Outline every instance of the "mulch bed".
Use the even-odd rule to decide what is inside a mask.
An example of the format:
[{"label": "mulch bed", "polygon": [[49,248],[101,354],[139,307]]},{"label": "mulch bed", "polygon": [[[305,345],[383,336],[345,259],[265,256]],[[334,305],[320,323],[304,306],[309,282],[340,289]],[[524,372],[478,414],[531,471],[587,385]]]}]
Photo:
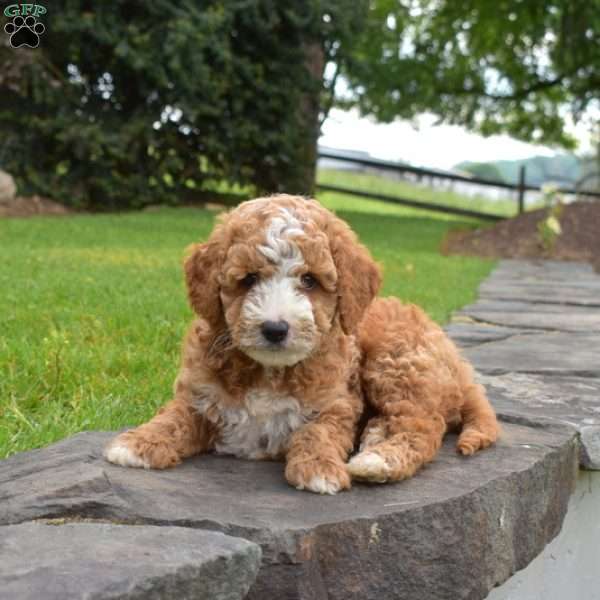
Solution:
[{"label": "mulch bed", "polygon": [[0,217],[26,217],[40,215],[61,215],[70,214],[72,211],[63,205],[46,198],[35,195],[28,197],[18,196],[6,204],[0,203]]},{"label": "mulch bed", "polygon": [[538,223],[546,217],[549,209],[541,209],[524,213],[516,217],[499,222],[493,226],[475,230],[451,231],[442,244],[442,253],[447,254],[474,255],[489,258],[538,258],[590,262],[600,272],[600,201],[579,201],[565,206],[559,219],[562,231],[551,248],[544,248],[538,233]]},{"label": "mulch bed", "polygon": [[[26,217],[46,215],[63,215],[82,214],[82,209],[76,210],[39,195],[31,196],[18,196],[7,202],[0,201],[0,217]],[[207,209],[212,211],[221,212],[236,205],[242,201],[250,198],[246,194],[226,193],[207,191],[194,192],[186,195],[178,206]],[[170,206],[166,204],[147,205],[142,210],[152,212]],[[103,212],[100,207],[88,209],[92,212]],[[128,212],[136,210],[129,208],[119,212]]]}]

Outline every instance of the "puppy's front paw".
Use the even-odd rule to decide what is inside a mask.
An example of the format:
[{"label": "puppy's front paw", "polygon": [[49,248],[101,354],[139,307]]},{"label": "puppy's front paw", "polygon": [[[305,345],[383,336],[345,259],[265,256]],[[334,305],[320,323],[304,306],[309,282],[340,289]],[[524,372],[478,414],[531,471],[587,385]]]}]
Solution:
[{"label": "puppy's front paw", "polygon": [[285,475],[288,482],[299,490],[306,490],[322,494],[328,494],[332,495],[344,489],[349,489],[351,485],[350,477],[346,471],[345,466],[341,461],[315,459],[304,461],[299,460],[294,462],[293,458],[286,466]]},{"label": "puppy's front paw", "polygon": [[136,430],[132,430],[119,435],[106,447],[103,454],[109,462],[126,467],[163,469],[177,465],[180,461],[177,453],[164,442],[154,442]]},{"label": "puppy's front paw", "polygon": [[122,442],[117,438],[104,449],[104,457],[111,463],[127,467],[150,468],[150,465],[142,458],[134,453],[134,451],[127,446],[125,442]]},{"label": "puppy's front paw", "polygon": [[383,457],[377,453],[366,450],[354,456],[347,465],[347,469],[352,478],[358,480],[376,483],[384,483],[389,479],[391,470],[389,466]]}]

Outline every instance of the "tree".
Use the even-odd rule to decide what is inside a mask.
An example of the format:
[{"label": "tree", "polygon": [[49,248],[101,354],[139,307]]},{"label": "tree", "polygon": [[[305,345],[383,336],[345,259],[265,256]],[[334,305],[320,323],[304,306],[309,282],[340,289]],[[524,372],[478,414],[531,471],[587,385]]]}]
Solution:
[{"label": "tree", "polygon": [[94,2],[83,0],[55,0],[43,17],[46,29],[36,50],[0,46],[0,163],[16,177],[21,193],[37,192],[73,205],[108,208],[180,201],[198,190],[251,185],[258,192],[310,192],[312,187],[323,66],[345,39],[353,37],[364,2],[342,0],[298,2],[294,0],[165,0]]},{"label": "tree", "polygon": [[409,118],[426,111],[436,114],[442,122],[465,125],[486,135],[503,132],[528,141],[573,147],[575,142],[565,129],[565,117],[570,114],[576,121],[590,106],[598,108],[600,97],[600,0],[462,0],[373,0],[362,35],[356,39],[351,60],[344,63],[343,72],[350,88],[339,103],[344,106],[357,106],[361,112],[385,122],[399,117]]}]

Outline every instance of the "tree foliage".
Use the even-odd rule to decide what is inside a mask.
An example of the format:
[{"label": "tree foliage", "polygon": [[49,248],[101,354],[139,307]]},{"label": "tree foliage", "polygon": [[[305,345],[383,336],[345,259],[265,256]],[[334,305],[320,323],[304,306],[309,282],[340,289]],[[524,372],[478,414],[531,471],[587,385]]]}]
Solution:
[{"label": "tree foliage", "polygon": [[363,33],[357,38],[351,61],[346,62],[343,72],[349,82],[349,90],[341,101],[342,105],[358,106],[362,112],[383,121],[390,121],[397,117],[410,118],[425,111],[433,112],[444,122],[466,125],[487,135],[502,132],[533,142],[573,146],[574,141],[565,130],[565,117],[570,114],[576,120],[591,106],[598,108],[600,97],[600,0],[462,0],[375,0],[371,5]]},{"label": "tree foliage", "polygon": [[325,56],[333,56],[358,26],[359,4],[346,0],[297,2],[293,0],[166,0],[91,2],[84,0],[57,0],[47,5],[46,30],[36,50],[0,47],[0,164],[16,176],[21,192],[33,191],[76,205],[102,207],[129,206],[178,201],[194,190],[229,185],[252,185],[260,191],[308,192],[318,127],[319,96],[322,91],[322,72]]}]

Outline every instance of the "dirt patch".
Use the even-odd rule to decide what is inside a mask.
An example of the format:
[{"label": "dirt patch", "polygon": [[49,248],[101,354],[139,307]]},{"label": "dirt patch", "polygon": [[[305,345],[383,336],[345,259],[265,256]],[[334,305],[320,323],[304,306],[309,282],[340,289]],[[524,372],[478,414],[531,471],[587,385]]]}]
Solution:
[{"label": "dirt patch", "polygon": [[46,198],[36,195],[32,196],[26,197],[19,196],[13,199],[8,204],[0,204],[0,217],[26,217],[42,215],[63,215],[70,214],[73,212],[63,205]]},{"label": "dirt patch", "polygon": [[450,232],[442,244],[443,254],[460,254],[473,255],[490,258],[540,258],[591,262],[600,271],[600,201],[579,201],[565,206],[559,220],[562,232],[551,247],[543,247],[538,230],[538,225],[548,214],[548,209],[535,210],[481,229],[467,231],[463,230]]}]

